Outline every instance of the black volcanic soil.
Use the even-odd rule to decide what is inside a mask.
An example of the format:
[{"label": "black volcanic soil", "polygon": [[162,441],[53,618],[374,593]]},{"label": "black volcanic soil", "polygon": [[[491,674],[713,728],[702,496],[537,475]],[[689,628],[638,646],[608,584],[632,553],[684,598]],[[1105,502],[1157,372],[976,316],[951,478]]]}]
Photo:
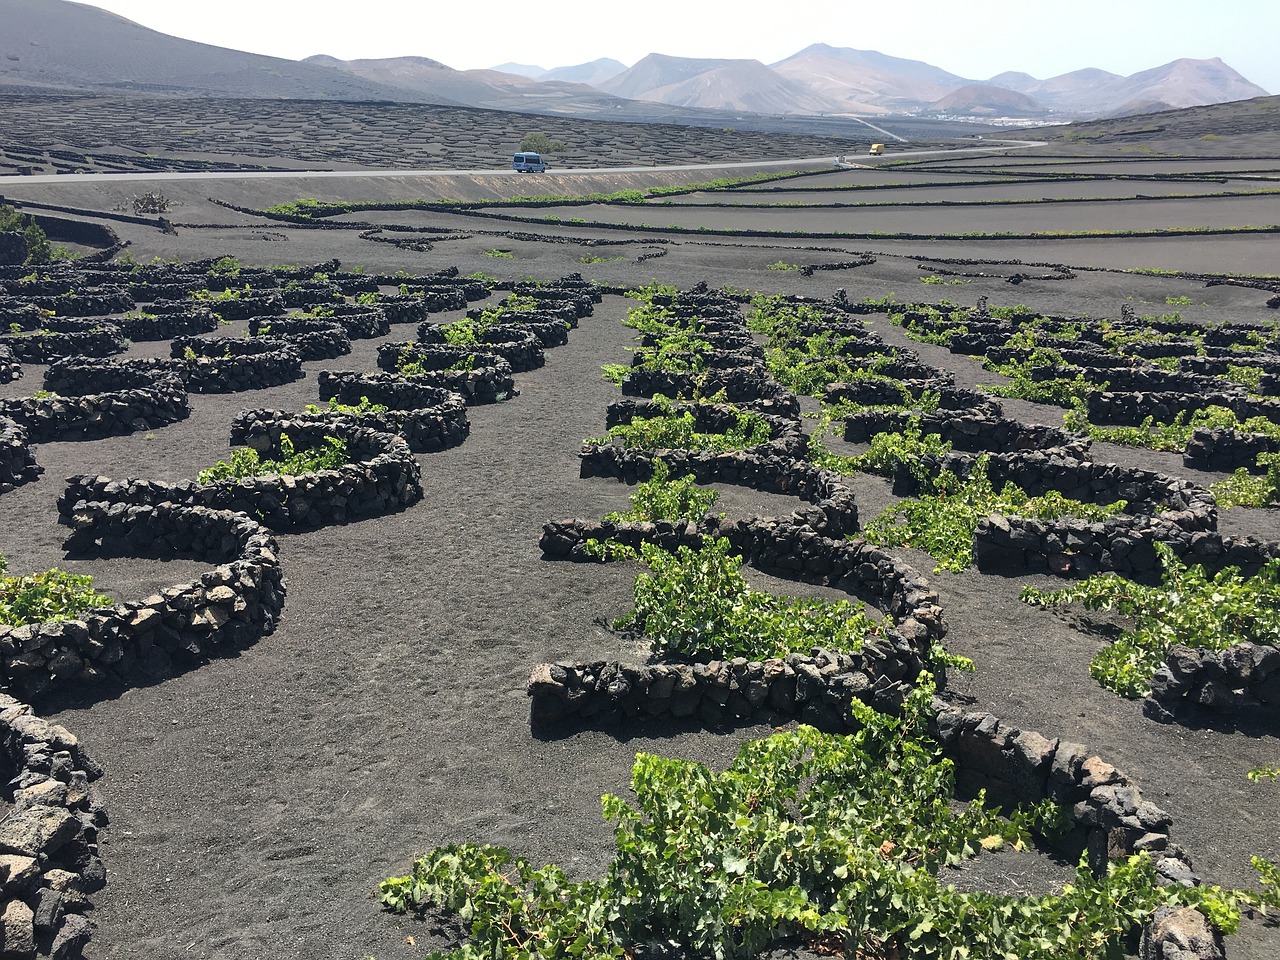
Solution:
[{"label": "black volcanic soil", "polygon": [[[421,457],[425,498],[401,514],[279,539],[290,590],[280,628],[248,650],[150,686],[97,692],[40,708],[73,731],[107,770],[100,786],[113,822],[102,838],[109,885],[95,896],[93,958],[409,958],[445,944],[429,924],[382,914],[375,899],[379,879],[408,871],[414,856],[439,843],[500,842],[537,861],[557,861],[576,877],[597,875],[609,858],[610,830],[600,817],[599,795],[626,791],[635,752],[656,751],[723,765],[758,728],[711,732],[650,726],[539,739],[530,733],[524,684],[533,663],[558,658],[634,658],[641,654],[598,624],[628,608],[634,569],[544,562],[536,546],[543,521],[596,514],[625,505],[625,486],[576,476],[579,441],[603,430],[605,408],[617,391],[598,377],[600,363],[625,361],[632,332],[619,324],[630,302],[611,295],[536,372],[518,376],[519,398],[470,410],[472,436],[458,449]],[[706,282],[757,291],[864,297],[1029,304],[1048,313],[1116,316],[1127,302],[1140,314],[1170,312],[1166,298],[1192,296],[1197,306],[1177,308],[1198,319],[1270,320],[1263,291],[1110,271],[1145,264],[1130,241],[1080,241],[1008,244],[797,241],[708,236],[644,245],[588,246],[641,236],[572,226],[542,228],[413,214],[400,221],[459,225],[459,236],[421,253],[360,239],[356,231],[301,229],[246,217],[206,203],[208,195],[258,206],[304,194],[297,182],[260,181],[161,184],[179,203],[174,220],[223,226],[181,227],[174,237],[140,225],[114,223],[138,260],[232,254],[252,264],[317,262],[332,257],[376,271],[442,269],[551,279],[574,271],[613,284]],[[1249,784],[1245,771],[1280,759],[1276,731],[1258,735],[1157,725],[1089,679],[1087,664],[1100,641],[1069,618],[1031,609],[1016,600],[1020,588],[1048,578],[994,578],[972,573],[934,576],[951,630],[948,647],[975,660],[976,673],[951,677],[954,693],[1023,727],[1085,743],[1140,782],[1146,796],[1174,815],[1173,833],[1211,883],[1250,884],[1249,854],[1280,859],[1276,821],[1280,783]],[[87,473],[183,478],[225,454],[229,420],[247,406],[296,409],[313,400],[319,369],[373,370],[376,343],[359,342],[350,358],[307,364],[308,379],[283,387],[230,396],[193,396],[191,419],[147,434],[96,442],[41,444],[42,480],[0,497],[0,547],[14,571],[63,563],[54,504],[64,475]],[[1015,287],[999,277],[946,286],[921,285],[940,257],[985,255],[1096,266],[1070,280],[1029,280]],[[199,567],[116,560],[76,564],[125,597],[189,578]],[[12,185],[3,191],[21,199],[111,210],[119,185]],[[1228,955],[1255,960],[1280,956],[1280,931],[1248,923]],[[321,189],[355,198],[413,196],[415,182],[317,181]],[[796,502],[725,487],[721,508],[733,515],[786,512]],[[1230,240],[1198,237],[1159,241],[1186,263],[1218,262]],[[806,276],[767,265],[837,262],[867,248],[879,256],[874,265]],[[995,378],[940,348],[912,343],[925,361],[952,368],[964,385]],[[1023,865],[993,860],[965,882],[1012,888],[1025,883]],[[1099,446],[1096,456],[1181,473],[1180,457]],[[1273,511],[1242,511],[1223,518],[1233,531],[1280,535]],[[892,500],[882,480],[856,480],[864,519]],[[40,367],[27,367],[26,379],[0,388],[2,396],[20,396],[40,386]],[[1061,411],[1010,402],[1012,415],[1056,423]],[[1261,236],[1249,242],[1274,263],[1275,240]],[[742,211],[736,223],[769,226],[758,211]],[[877,319],[876,332],[905,345],[901,332]],[[812,589],[761,577],[758,583],[799,593]],[[1128,222],[1122,204],[1102,204],[1117,224]],[[624,257],[613,263],[583,264],[591,254]],[[927,572],[932,561],[908,552],[909,560]],[[485,256],[496,247],[512,251],[512,259]]]}]

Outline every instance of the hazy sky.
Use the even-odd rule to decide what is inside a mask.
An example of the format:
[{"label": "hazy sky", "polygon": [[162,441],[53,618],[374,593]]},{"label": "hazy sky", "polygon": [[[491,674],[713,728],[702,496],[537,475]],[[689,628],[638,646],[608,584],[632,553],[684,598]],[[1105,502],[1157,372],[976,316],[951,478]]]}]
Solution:
[{"label": "hazy sky", "polygon": [[347,59],[418,55],[461,69],[488,67],[511,61],[551,68],[609,56],[629,65],[651,52],[694,57],[751,58],[774,63],[815,42],[923,60],[970,79],[984,79],[1006,70],[1024,71],[1042,79],[1083,67],[1096,67],[1126,75],[1177,59],[1220,57],[1250,80],[1272,92],[1280,92],[1280,60],[1274,49],[1280,30],[1280,1],[1271,0],[919,0],[876,2],[805,0],[781,6],[658,0],[609,4],[591,0],[457,2],[453,0],[368,0],[342,5],[292,0],[93,0],[93,4],[165,33],[235,49],[295,59],[321,53]]}]

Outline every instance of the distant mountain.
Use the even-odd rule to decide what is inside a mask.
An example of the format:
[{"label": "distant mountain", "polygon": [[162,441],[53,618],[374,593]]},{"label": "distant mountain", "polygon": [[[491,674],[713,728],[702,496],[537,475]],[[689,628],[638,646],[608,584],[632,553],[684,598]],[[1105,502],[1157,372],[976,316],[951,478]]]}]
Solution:
[{"label": "distant mountain", "polygon": [[1029,96],[1045,107],[1063,114],[1081,118],[1129,114],[1157,109],[1167,109],[1233,101],[1268,95],[1266,91],[1246,79],[1219,59],[1208,60],[1182,59],[1126,77],[1098,69],[1082,69],[1040,81],[1026,74],[1006,73],[992,78],[989,83]]},{"label": "distant mountain", "polygon": [[878,113],[911,112],[934,102],[951,92],[973,82],[921,61],[893,57],[878,52],[837,47],[816,43],[783,60],[771,65],[773,70],[792,81],[803,84],[825,97],[838,103],[847,113]]},{"label": "distant mountain", "polygon": [[0,90],[23,87],[82,92],[139,92],[185,96],[224,96],[343,100],[412,99],[400,92],[323,66],[242,52],[181,39],[154,31],[96,7],[64,0],[0,0]]},{"label": "distant mountain", "polygon": [[545,72],[539,79],[555,80],[599,86],[628,69],[625,64],[611,58],[602,58],[583,64],[554,68]]},{"label": "distant mountain", "polygon": [[540,66],[509,62],[489,68],[493,71],[506,73],[531,79],[539,79],[549,72]]},{"label": "distant mountain", "polygon": [[787,80],[757,60],[697,59],[650,54],[629,69],[601,85],[601,89],[621,97],[659,102],[683,107],[734,110],[771,114],[818,114],[834,112],[838,107],[835,103],[812,90]]},{"label": "distant mountain", "polygon": [[1013,117],[1035,117],[1048,112],[1040,103],[1023,93],[990,84],[969,84],[951,93],[930,105],[927,111],[967,116]]},{"label": "distant mountain", "polygon": [[1088,68],[1043,80],[1018,72],[1003,72],[984,82],[963,78],[921,61],[817,43],[769,67],[755,60],[685,58],[651,54],[630,68],[609,58],[551,70],[512,61],[495,70],[457,70],[425,56],[345,61],[322,55],[298,61],[262,56],[171,37],[84,3],[67,0],[0,0],[0,92],[35,91],[137,93],[172,96],[410,101],[530,113],[651,122],[793,126],[800,121],[823,130],[857,126],[856,116],[952,113],[1027,116],[1043,113],[1064,119],[1090,118],[1251,98],[1267,94],[1220,60],[1180,60],[1126,77]]}]

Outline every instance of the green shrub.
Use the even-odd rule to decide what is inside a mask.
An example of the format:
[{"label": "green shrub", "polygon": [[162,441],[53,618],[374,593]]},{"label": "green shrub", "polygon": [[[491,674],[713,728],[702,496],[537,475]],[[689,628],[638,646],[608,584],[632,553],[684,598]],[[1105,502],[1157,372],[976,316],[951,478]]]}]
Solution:
[{"label": "green shrub", "polygon": [[1010,482],[997,492],[987,472],[987,457],[980,457],[969,478],[963,481],[947,470],[928,481],[927,492],[917,498],[892,505],[867,525],[863,535],[870,542],[885,546],[908,546],[924,551],[939,562],[935,571],[961,572],[973,563],[973,536],[979,523],[992,514],[1051,520],[1067,516],[1096,522],[1124,510],[1125,500],[1101,507],[1069,499],[1054,491],[1035,497]]},{"label": "green shrub", "polygon": [[1218,651],[1245,641],[1280,646],[1280,560],[1269,561],[1254,577],[1242,577],[1238,568],[1229,567],[1209,576],[1201,565],[1185,565],[1165,542],[1155,542],[1162,569],[1160,584],[1153,586],[1138,584],[1110,573],[1097,575],[1061,591],[1044,592],[1027,587],[1020,598],[1034,606],[1055,607],[1078,604],[1089,610],[1113,610],[1133,620],[1135,624],[1097,654],[1091,664],[1091,673],[1104,687],[1131,699],[1149,694],[1151,678],[1164,661],[1170,647],[1176,644]]},{"label": "green shrub", "polygon": [[7,560],[0,554],[0,624],[12,626],[72,619],[89,610],[113,605],[115,601],[110,597],[94,590],[91,576],[74,574],[57,568],[38,573],[21,576],[6,576]]},{"label": "green shrub", "polygon": [[325,407],[310,403],[304,407],[304,412],[309,414],[332,413],[358,418],[367,415],[387,412],[388,406],[372,403],[368,397],[362,396],[359,403],[354,405],[342,404],[335,398],[330,399]]},{"label": "green shrub", "polygon": [[323,445],[310,449],[296,450],[292,441],[287,434],[282,433],[280,442],[281,452],[279,460],[262,460],[257,451],[250,448],[236,448],[228,461],[221,461],[197,474],[200,483],[209,483],[224,480],[269,475],[293,476],[341,467],[350,462],[345,441],[334,437],[325,437]]},{"label": "green shrub", "polygon": [[719,452],[744,449],[769,442],[771,435],[769,423],[760,415],[746,411],[738,411],[735,423],[723,433],[708,433],[697,431],[693,411],[686,410],[680,413],[670,412],[651,418],[636,418],[627,424],[620,424],[610,428],[605,436],[586,439],[586,443],[607,445],[619,440],[626,449],[637,450],[680,449]]},{"label": "green shrub", "polygon": [[1276,908],[1277,867],[1256,857],[1263,893],[1160,885],[1149,854],[1113,861],[1105,876],[1095,877],[1083,861],[1072,883],[1056,894],[1019,896],[960,892],[937,878],[937,870],[1000,847],[1024,848],[1033,830],[1044,833],[1061,824],[1061,815],[1049,805],[1016,809],[1005,820],[979,798],[966,804],[956,800],[954,766],[926,734],[933,686],[926,674],[897,719],[853,702],[859,731],[850,735],[825,734],[807,726],[746,743],[723,774],[696,762],[638,753],[630,779],[634,802],[610,794],[601,798],[605,816],[614,826],[614,854],[601,879],[577,882],[553,864],[539,869],[501,847],[468,844],[439,847],[415,861],[411,875],[386,879],[380,886],[381,902],[394,912],[446,909],[463,921],[468,943],[429,960],[527,960],[576,957],[591,960],[640,956],[640,946],[658,944],[666,955],[723,960],[751,957],[788,937],[824,954],[918,960],[1092,960],[1123,956],[1125,943],[1162,905],[1195,905],[1227,931],[1236,929],[1242,904]]},{"label": "green shrub", "polygon": [[639,483],[630,498],[631,507],[628,511],[605,514],[604,520],[613,522],[702,520],[719,497],[719,493],[713,489],[698,488],[692,475],[670,480],[668,466],[664,461],[656,460],[653,466],[653,475],[650,480]]}]

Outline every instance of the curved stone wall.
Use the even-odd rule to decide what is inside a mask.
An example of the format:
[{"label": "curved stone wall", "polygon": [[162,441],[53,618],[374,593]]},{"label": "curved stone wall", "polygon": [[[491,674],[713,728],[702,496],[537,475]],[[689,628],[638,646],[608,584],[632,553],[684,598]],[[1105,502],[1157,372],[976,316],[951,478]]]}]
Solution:
[{"label": "curved stone wall", "polygon": [[[515,326],[498,324],[477,332],[479,342],[476,349],[505,359],[515,373],[526,372],[542,367],[545,363],[545,355],[540,341],[532,332]],[[446,346],[445,335],[441,327],[425,322],[418,327],[418,342],[431,346]]]},{"label": "curved stone wall", "polygon": [[250,338],[264,337],[286,343],[297,351],[303,361],[333,359],[351,353],[351,341],[344,328],[338,322],[317,318],[286,317],[282,318],[252,318],[249,323]]},{"label": "curved stone wall", "polygon": [[[78,619],[0,628],[0,659],[6,684],[26,698],[38,698],[58,688],[96,683],[112,677],[127,683],[168,673],[171,669],[250,644],[274,630],[284,599],[284,584],[274,539],[266,529],[243,514],[161,502],[154,505],[128,504],[128,486],[106,491],[115,500],[66,502],[67,492],[59,503],[62,521],[73,528],[65,547],[75,554],[189,556],[218,565],[194,582],[177,586],[138,601],[129,600],[88,612]],[[85,489],[74,478],[69,490]]]},{"label": "curved stone wall", "polygon": [[1150,693],[1144,702],[1144,711],[1149,717],[1164,722],[1182,719],[1201,711],[1221,713],[1233,719],[1262,719],[1274,722],[1280,718],[1280,649],[1272,645],[1243,643],[1218,651],[1176,645],[1169,650],[1165,662],[1153,676]]},{"label": "curved stone wall", "polygon": [[844,440],[856,443],[867,442],[879,433],[899,433],[915,422],[924,434],[936,435],[953,445],[954,449],[965,452],[1013,452],[1036,451],[1048,448],[1061,448],[1080,459],[1086,458],[1091,442],[1088,437],[1045,425],[1024,423],[1000,417],[972,416],[951,412],[911,414],[905,411],[862,411],[845,418]]},{"label": "curved stone wall", "polygon": [[0,493],[8,492],[18,485],[37,479],[44,470],[37,465],[30,447],[28,434],[24,426],[0,414]]},{"label": "curved stone wall", "polygon": [[171,483],[133,479],[113,481],[105,477],[80,476],[68,478],[68,488],[58,502],[61,516],[71,516],[81,503],[135,504],[150,505],[167,503],[236,511],[258,518],[273,530],[311,529],[330,524],[345,523],[401,510],[421,499],[420,467],[404,438],[326,417],[317,422],[289,417],[258,418],[244,434],[245,443],[265,456],[278,457],[281,451],[281,433],[287,433],[296,450],[324,445],[326,436],[345,440],[351,462],[335,469],[294,476],[267,475],[205,483],[190,481]]},{"label": "curved stone wall", "polygon": [[112,318],[111,323],[119,328],[125,337],[136,342],[150,342],[167,340],[184,336],[190,337],[215,331],[219,327],[218,318],[207,307],[181,302],[165,301],[161,300],[151,304],[147,310]]},{"label": "curved stone wall", "polygon": [[[420,365],[426,372],[412,378],[463,395],[469,404],[484,404],[504,401],[518,395],[510,363],[496,355],[470,351],[460,348],[411,343],[387,343],[379,346],[377,362],[380,369],[393,373],[397,371],[402,360]],[[457,365],[470,363],[469,367],[454,369]]]},{"label": "curved stone wall", "polygon": [[337,400],[339,404],[359,405],[366,397],[371,403],[388,407],[385,413],[366,414],[362,419],[376,429],[401,433],[415,452],[432,452],[457,446],[469,436],[470,428],[465,399],[461,394],[422,382],[415,378],[404,378],[392,374],[370,375],[345,372],[321,371],[318,377],[319,397],[323,400]]},{"label": "curved stone wall", "polygon": [[60,361],[50,366],[45,376],[46,388],[54,393],[49,396],[0,400],[0,416],[11,418],[25,428],[33,443],[73,440],[91,440],[149,430],[184,419],[189,415],[188,392],[176,376],[163,373],[153,373],[110,364],[93,365],[75,361]]},{"label": "curved stone wall", "polygon": [[91,937],[92,924],[84,913],[92,907],[88,896],[104,888],[107,876],[98,845],[99,832],[108,824],[107,814],[94,784],[103,771],[69,731],[36,715],[31,707],[6,694],[0,694],[0,780],[6,785],[3,792],[9,810],[0,826],[0,849],[4,850],[5,874],[1,899],[4,956],[26,960],[41,956],[78,960]]}]

